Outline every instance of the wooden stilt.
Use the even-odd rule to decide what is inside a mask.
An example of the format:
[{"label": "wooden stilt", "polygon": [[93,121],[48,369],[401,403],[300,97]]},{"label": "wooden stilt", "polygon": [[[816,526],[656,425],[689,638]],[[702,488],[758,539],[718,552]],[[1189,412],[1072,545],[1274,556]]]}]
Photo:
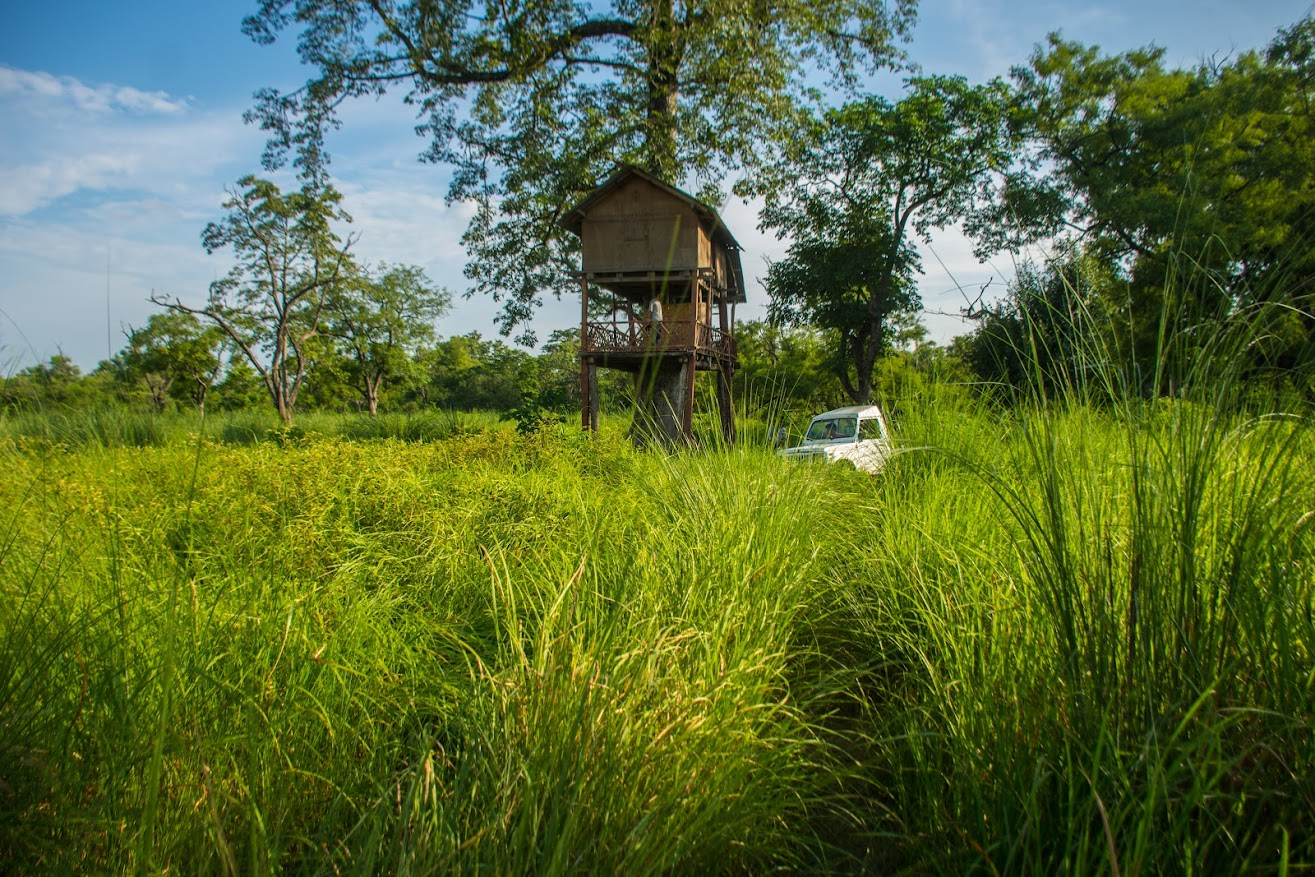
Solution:
[{"label": "wooden stilt", "polygon": [[732,374],[728,363],[721,360],[718,364],[718,386],[717,397],[722,436],[727,447],[733,445],[736,438],[735,434],[732,389]]},{"label": "wooden stilt", "polygon": [[580,388],[581,394],[581,417],[582,429],[586,431],[596,429],[595,418],[592,413],[596,405],[596,380],[591,380],[591,373],[597,369],[591,359],[583,354],[584,347],[587,342],[588,322],[588,278],[581,275],[582,309],[580,340],[582,346]]},{"label": "wooden stilt", "polygon": [[595,433],[599,430],[600,410],[600,403],[597,382],[597,376],[598,368],[596,363],[590,361],[586,382],[588,387],[589,401],[587,408],[588,414],[588,422],[586,428]]},{"label": "wooden stilt", "polygon": [[693,444],[694,440],[692,425],[694,403],[695,399],[695,383],[697,375],[697,353],[691,353],[687,360],[687,380],[684,388],[684,404],[682,429],[686,443]]}]

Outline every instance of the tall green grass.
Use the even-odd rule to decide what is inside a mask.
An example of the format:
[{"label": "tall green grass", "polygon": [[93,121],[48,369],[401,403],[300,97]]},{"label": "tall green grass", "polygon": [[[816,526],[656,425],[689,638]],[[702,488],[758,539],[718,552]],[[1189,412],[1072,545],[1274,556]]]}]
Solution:
[{"label": "tall green grass", "polygon": [[204,434],[207,438],[234,445],[251,445],[263,442],[285,443],[312,435],[362,439],[394,439],[410,442],[430,442],[489,429],[505,428],[499,415],[489,412],[452,412],[439,410],[378,416],[331,414],[314,412],[299,416],[293,426],[284,425],[271,411],[216,412],[205,418],[195,413],[160,414],[134,411],[123,407],[0,414],[0,435],[75,450],[87,448],[107,449],[156,447],[187,442],[191,436]]},{"label": "tall green grass", "polygon": [[775,459],[766,426],[727,448],[707,418],[701,451],[635,452],[613,420],[595,437],[553,422],[526,433],[469,418],[300,421],[295,433],[239,419],[168,431],[159,445],[63,440],[10,429],[0,441],[0,857],[20,871],[137,873],[758,872],[773,870],[890,873],[1297,873],[1315,868],[1315,585],[1315,449],[1305,413],[1264,411],[1228,356],[1247,334],[1226,326],[1205,363],[1184,356],[1171,399],[1142,398],[1115,370],[1083,369],[1008,407],[973,402],[955,393],[903,409],[896,456],[880,477]]},{"label": "tall green grass", "polygon": [[835,808],[833,756],[816,721],[818,708],[838,696],[836,671],[795,633],[830,580],[820,574],[817,541],[842,518],[823,509],[801,520],[825,473],[784,467],[769,455],[643,456],[630,450],[616,431],[591,441],[569,429],[529,436],[493,431],[426,445],[311,438],[295,444],[169,446],[162,449],[36,455],[9,446],[2,507],[12,509],[0,564],[4,590],[0,766],[0,848],[23,869],[250,873],[277,870],[699,871],[805,865],[839,854],[811,828]]},{"label": "tall green grass", "polygon": [[899,838],[876,859],[882,868],[997,873],[1281,872],[1315,864],[1315,771],[1312,548],[1311,430],[1304,407],[1266,414],[1241,372],[1256,321],[1234,319],[1193,336],[1194,356],[1178,356],[1179,328],[1168,325],[1157,385],[1174,387],[1174,398],[1147,398],[1111,362],[1099,336],[1087,336],[1088,356],[1067,373],[1036,375],[1033,396],[1010,407],[957,413],[934,411],[906,423],[903,439],[924,449],[899,457],[876,486],[871,512],[884,520],[873,541],[852,546],[866,558],[853,599],[856,623],[866,623],[876,679],[868,706],[871,723],[859,736],[876,768],[869,778],[876,837]]}]

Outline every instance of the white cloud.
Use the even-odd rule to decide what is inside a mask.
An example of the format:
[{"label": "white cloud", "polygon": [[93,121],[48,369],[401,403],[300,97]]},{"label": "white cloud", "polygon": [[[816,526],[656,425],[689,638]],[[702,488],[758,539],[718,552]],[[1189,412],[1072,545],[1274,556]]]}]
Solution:
[{"label": "white cloud", "polygon": [[58,198],[84,188],[98,189],[105,188],[136,170],[140,163],[139,156],[128,154],[93,154],[55,156],[39,164],[0,169],[0,215],[21,216]]},{"label": "white cloud", "polygon": [[34,97],[47,102],[66,102],[80,110],[100,114],[118,111],[147,114],[179,114],[187,109],[188,102],[162,91],[147,92],[128,86],[108,84],[89,85],[71,76],[57,76],[39,71],[26,71],[0,65],[0,95],[12,98]]},{"label": "white cloud", "polygon": [[[101,195],[108,192],[149,192],[169,201],[188,197],[198,182],[241,157],[249,170],[259,152],[260,133],[240,124],[237,110],[222,113],[200,112],[163,92],[147,92],[121,85],[87,85],[75,79],[0,66],[0,113],[6,120],[6,130],[0,137],[0,216],[20,217],[49,206],[66,196],[82,194]],[[219,186],[206,185],[206,197]]]}]

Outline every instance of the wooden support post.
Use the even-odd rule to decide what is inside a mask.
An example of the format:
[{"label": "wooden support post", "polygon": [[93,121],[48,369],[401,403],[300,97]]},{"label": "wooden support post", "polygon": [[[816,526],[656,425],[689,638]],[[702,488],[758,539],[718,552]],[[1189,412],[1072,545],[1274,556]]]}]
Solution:
[{"label": "wooden support post", "polygon": [[725,443],[728,447],[734,444],[736,438],[735,433],[732,388],[732,375],[730,364],[723,360],[718,361],[718,383],[717,396],[722,436]]},{"label": "wooden support post", "polygon": [[582,313],[580,338],[581,350],[580,354],[581,374],[580,378],[582,429],[587,431],[591,430],[592,420],[591,413],[597,404],[593,398],[596,391],[596,379],[591,380],[596,369],[586,352],[588,332],[588,278],[582,274],[581,279],[582,303]]},{"label": "wooden support post", "polygon": [[687,366],[688,372],[688,378],[684,390],[685,399],[682,428],[686,443],[693,444],[694,438],[692,429],[693,411],[695,399],[695,385],[697,373],[697,353],[692,351],[688,356]]},{"label": "wooden support post", "polygon": [[588,369],[586,380],[588,389],[587,424],[585,428],[595,433],[599,430],[600,420],[600,402],[597,384],[597,377],[598,371],[597,364],[591,360]]},{"label": "wooden support post", "polygon": [[697,349],[697,323],[700,295],[700,286],[699,282],[696,278],[691,280],[689,300],[690,331],[688,337],[691,349]]}]

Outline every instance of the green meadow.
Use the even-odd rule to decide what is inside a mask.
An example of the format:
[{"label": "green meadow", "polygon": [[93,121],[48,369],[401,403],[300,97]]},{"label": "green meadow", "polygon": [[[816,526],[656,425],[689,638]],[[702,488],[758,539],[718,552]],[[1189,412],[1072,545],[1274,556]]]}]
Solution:
[{"label": "green meadow", "polygon": [[1314,445],[1305,419],[1254,413],[1221,397],[1108,404],[1040,403],[1000,408],[945,400],[903,407],[898,455],[878,478],[832,467],[790,465],[753,443],[668,454],[631,449],[617,420],[594,437],[552,422],[525,436],[480,416],[307,419],[293,431],[241,420],[91,416],[8,418],[0,428],[0,856],[18,871],[56,873],[757,873],[771,870],[894,873],[1306,873],[1315,865]]}]

